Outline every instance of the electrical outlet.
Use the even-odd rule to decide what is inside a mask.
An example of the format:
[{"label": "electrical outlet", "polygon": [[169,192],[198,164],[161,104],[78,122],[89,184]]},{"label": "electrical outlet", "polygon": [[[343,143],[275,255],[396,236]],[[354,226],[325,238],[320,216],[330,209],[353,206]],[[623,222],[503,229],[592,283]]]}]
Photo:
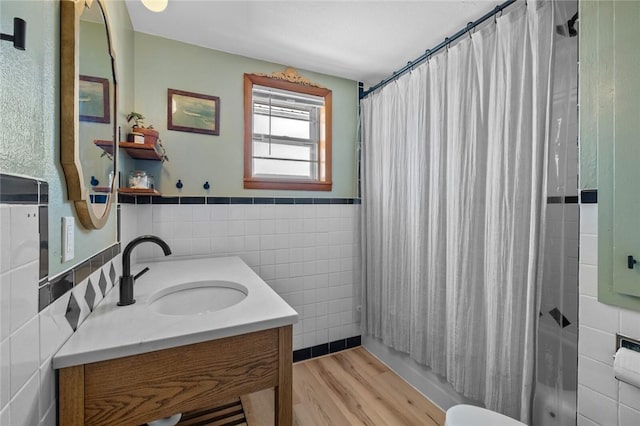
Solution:
[{"label": "electrical outlet", "polygon": [[74,257],[74,244],[75,222],[73,217],[62,217],[62,261],[65,262],[72,260]]}]

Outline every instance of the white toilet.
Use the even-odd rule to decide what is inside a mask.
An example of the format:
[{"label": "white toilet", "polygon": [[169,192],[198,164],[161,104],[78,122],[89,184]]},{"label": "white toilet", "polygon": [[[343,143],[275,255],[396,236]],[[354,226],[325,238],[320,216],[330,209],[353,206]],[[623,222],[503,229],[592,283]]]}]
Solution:
[{"label": "white toilet", "polygon": [[525,424],[499,413],[480,407],[462,404],[449,408],[446,412],[445,426],[523,426]]}]

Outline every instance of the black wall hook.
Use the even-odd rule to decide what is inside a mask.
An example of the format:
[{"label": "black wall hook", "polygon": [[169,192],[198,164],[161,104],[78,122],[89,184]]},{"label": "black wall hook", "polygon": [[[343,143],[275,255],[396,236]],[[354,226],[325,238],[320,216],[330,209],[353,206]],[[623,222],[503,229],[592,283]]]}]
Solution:
[{"label": "black wall hook", "polygon": [[203,187],[205,190],[209,190],[210,189],[210,185],[208,181],[206,181],[203,186]]},{"label": "black wall hook", "polygon": [[176,188],[181,189],[183,188],[183,184],[180,179],[179,179],[176,184]]},{"label": "black wall hook", "polygon": [[25,51],[26,31],[26,22],[22,19],[14,16],[14,24],[13,35],[10,34],[0,33],[0,40],[12,41],[15,48],[21,50]]}]

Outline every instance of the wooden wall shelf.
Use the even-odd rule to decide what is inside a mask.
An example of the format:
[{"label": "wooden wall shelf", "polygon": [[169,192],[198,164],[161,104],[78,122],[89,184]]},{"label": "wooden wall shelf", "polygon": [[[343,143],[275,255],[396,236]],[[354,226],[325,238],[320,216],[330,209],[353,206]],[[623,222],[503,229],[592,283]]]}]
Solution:
[{"label": "wooden wall shelf", "polygon": [[118,189],[118,193],[129,195],[153,195],[160,196],[161,194],[160,192],[154,189],[134,188],[130,188],[122,187]]},{"label": "wooden wall shelf", "polygon": [[109,140],[94,140],[93,143],[104,151],[110,155],[112,155],[113,154],[114,142]]},{"label": "wooden wall shelf", "polygon": [[111,187],[105,186],[94,186],[93,188],[92,186],[92,191],[96,193],[110,193],[111,191]]},{"label": "wooden wall shelf", "polygon": [[125,151],[129,156],[136,159],[140,159],[156,161],[162,161],[162,156],[156,149],[156,145],[149,144],[145,144],[126,142],[120,142],[119,147]]}]

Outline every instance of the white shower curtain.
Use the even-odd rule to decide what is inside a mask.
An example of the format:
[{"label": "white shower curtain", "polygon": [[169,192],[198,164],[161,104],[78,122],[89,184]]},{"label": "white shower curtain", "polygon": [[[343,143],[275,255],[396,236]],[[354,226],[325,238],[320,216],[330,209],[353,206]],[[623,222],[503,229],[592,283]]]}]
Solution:
[{"label": "white shower curtain", "polygon": [[363,331],[432,368],[464,396],[483,403],[489,408],[528,422],[535,353],[534,342],[540,278],[546,196],[546,179],[553,9],[549,2],[521,2],[493,22],[361,101],[362,155],[362,285]]}]

